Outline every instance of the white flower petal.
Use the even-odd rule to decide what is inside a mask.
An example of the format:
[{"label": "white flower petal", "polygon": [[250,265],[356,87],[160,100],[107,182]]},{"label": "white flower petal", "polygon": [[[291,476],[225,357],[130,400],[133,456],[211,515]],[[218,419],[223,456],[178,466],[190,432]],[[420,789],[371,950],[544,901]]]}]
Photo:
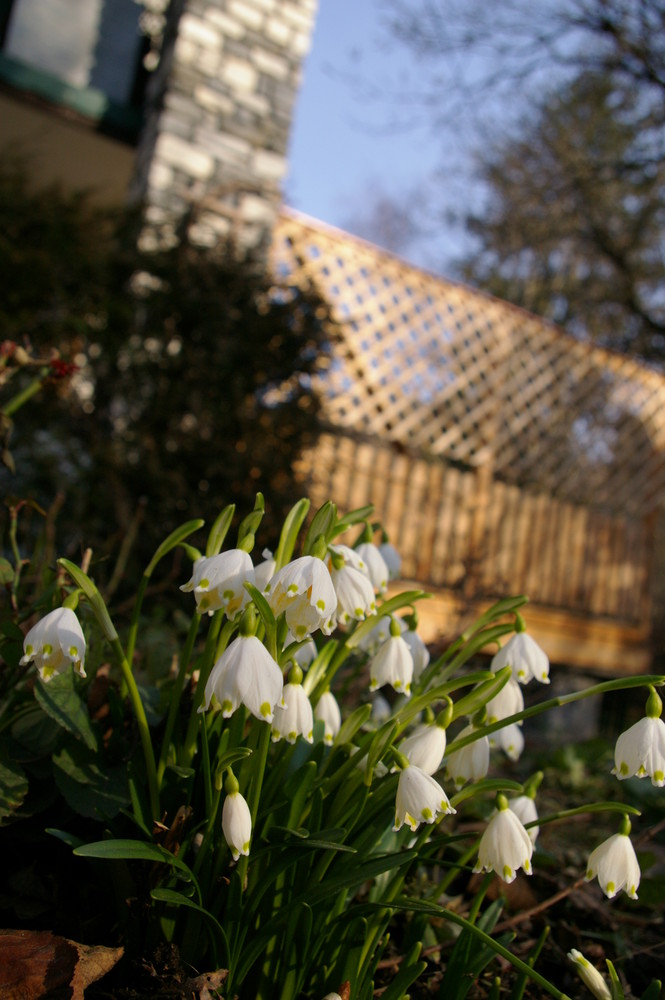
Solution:
[{"label": "white flower petal", "polygon": [[435,779],[416,766],[411,765],[400,771],[396,799],[394,831],[398,831],[405,823],[414,832],[422,822],[433,824],[441,815],[455,813],[444,791]]},{"label": "white flower petal", "polygon": [[618,833],[609,838],[591,852],[587,865],[586,880],[588,881],[597,876],[601,889],[611,899],[623,889],[631,899],[636,899],[641,875],[638,862],[630,838],[626,834]]},{"label": "white flower petal", "polygon": [[494,656],[491,663],[491,671],[496,672],[507,665],[511,666],[514,678],[522,684],[526,684],[533,678],[542,683],[549,684],[549,661],[547,656],[534,639],[525,632],[517,632],[508,641]]},{"label": "white flower petal", "polygon": [[252,829],[250,811],[246,801],[239,792],[233,792],[225,797],[222,813],[222,828],[225,840],[232,852],[234,860],[238,860],[240,855],[249,855]]},{"label": "white flower petal", "polygon": [[665,722],[661,719],[646,716],[636,723],[618,737],[615,749],[615,766],[612,771],[620,780],[633,776],[642,777],[650,777],[654,786],[661,787],[665,785]]},{"label": "white flower petal", "polygon": [[473,872],[487,871],[495,873],[506,882],[510,883],[515,879],[517,870],[521,868],[528,874],[532,874],[531,861],[533,850],[532,841],[515,812],[506,807],[493,813],[481,838],[478,859]]}]

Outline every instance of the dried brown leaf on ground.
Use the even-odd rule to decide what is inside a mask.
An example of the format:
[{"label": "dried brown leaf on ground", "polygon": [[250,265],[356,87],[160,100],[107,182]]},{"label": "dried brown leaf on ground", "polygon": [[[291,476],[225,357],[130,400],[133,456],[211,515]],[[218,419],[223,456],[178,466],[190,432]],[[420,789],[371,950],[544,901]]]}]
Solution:
[{"label": "dried brown leaf on ground", "polygon": [[69,987],[72,1000],[84,1000],[84,990],[112,969],[122,956],[124,949],[84,945],[53,934],[49,931],[9,930],[0,930],[0,1000],[40,1000],[54,991]]}]

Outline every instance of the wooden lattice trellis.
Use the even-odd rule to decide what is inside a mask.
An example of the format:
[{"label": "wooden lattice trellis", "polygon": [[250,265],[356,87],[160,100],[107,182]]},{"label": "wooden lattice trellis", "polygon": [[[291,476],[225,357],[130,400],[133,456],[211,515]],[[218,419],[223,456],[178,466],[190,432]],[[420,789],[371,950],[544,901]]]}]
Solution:
[{"label": "wooden lattice trellis", "polygon": [[335,434],[322,440],[307,469],[316,498],[334,495],[342,503],[375,502],[379,516],[399,535],[408,575],[433,585],[495,595],[525,589],[542,604],[635,623],[649,615],[653,525],[665,488],[665,379],[661,373],[631,359],[579,342],[551,325],[508,304],[410,266],[367,243],[285,210],[276,229],[272,253],[276,272],[297,284],[312,284],[328,301],[342,333],[321,386],[323,420]]},{"label": "wooden lattice trellis", "polygon": [[471,289],[419,270],[361,241],[283,211],[273,248],[278,268],[297,280],[312,281],[328,300],[344,334],[325,382],[324,413],[329,424],[373,436],[472,467],[490,464],[496,478],[522,486],[533,486],[554,495],[622,512],[645,513],[657,507],[665,485],[665,380],[661,374],[631,359],[582,343],[530,314]]}]

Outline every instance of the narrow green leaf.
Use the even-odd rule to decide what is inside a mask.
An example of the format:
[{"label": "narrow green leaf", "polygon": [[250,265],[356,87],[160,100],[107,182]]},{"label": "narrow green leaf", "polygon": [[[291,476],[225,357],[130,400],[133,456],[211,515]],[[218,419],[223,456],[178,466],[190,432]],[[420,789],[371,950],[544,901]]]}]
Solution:
[{"label": "narrow green leaf", "polygon": [[220,553],[226,537],[231,525],[235,512],[235,504],[230,504],[223,509],[215,520],[208,537],[205,551],[206,557],[212,557]]},{"label": "narrow green leaf", "polygon": [[182,542],[195,531],[201,528],[205,523],[203,519],[195,519],[185,523],[174,530],[160,545],[157,549],[143,575],[149,578],[160,560],[174,548]]},{"label": "narrow green leaf", "polygon": [[422,960],[410,963],[403,963],[399,971],[394,977],[387,988],[381,994],[382,1000],[403,1000],[407,989],[411,986],[427,967],[427,962]]},{"label": "narrow green leaf", "polygon": [[641,1000],[661,1000],[662,981],[658,980],[653,980],[642,995]]},{"label": "narrow green leaf", "polygon": [[258,589],[255,585],[247,582],[243,585],[250,595],[255,606],[267,630],[276,630],[276,620],[268,602],[263,594]]},{"label": "narrow green leaf", "polygon": [[34,686],[35,697],[43,711],[59,725],[85,744],[91,750],[98,750],[98,739],[90,719],[88,711],[77,690],[73,671],[69,670],[53,677],[47,684],[41,680]]},{"label": "narrow green leaf", "polygon": [[97,755],[85,750],[80,744],[71,742],[53,756],[55,782],[67,802],[76,812],[85,817],[97,819],[111,819],[131,802],[127,776],[127,768],[120,765],[104,765],[102,769],[96,759]]},{"label": "narrow green leaf", "polygon": [[[213,914],[190,898],[174,890],[166,888],[156,888],[151,890],[151,896],[154,900],[176,906],[182,906],[193,910],[203,916],[210,925],[208,929],[211,936],[213,927],[223,945],[225,951],[226,965],[230,962],[230,951],[226,933]],[[213,935],[213,943],[217,943]]]},{"label": "narrow green leaf", "polygon": [[242,520],[238,531],[237,548],[242,549],[250,554],[253,549],[255,542],[255,536],[265,512],[265,503],[263,495],[259,492],[256,496],[255,505],[253,511]]},{"label": "narrow green leaf", "polygon": [[327,544],[331,532],[337,520],[337,509],[334,503],[330,501],[326,501],[317,511],[314,516],[308,530],[305,538],[304,549],[305,554],[312,554],[317,545],[318,540],[321,539]]},{"label": "narrow green leaf", "polygon": [[74,849],[85,843],[80,838],[68,832],[54,828],[46,828],[45,831],[48,834],[53,836],[73,849]]},{"label": "narrow green leaf", "polygon": [[90,577],[71,561],[61,557],[58,562],[69,574],[88,599],[100,626],[108,640],[112,642],[117,640],[118,636],[100,592]]},{"label": "narrow green leaf", "polygon": [[283,525],[277,549],[274,556],[277,570],[281,568],[291,560],[299,532],[309,510],[310,503],[308,499],[303,498],[297,502],[287,515]]},{"label": "narrow green leaf", "polygon": [[78,856],[109,860],[143,860],[170,865],[184,872],[193,880],[193,876],[188,866],[177,857],[159,845],[146,842],[127,839],[113,839],[85,844],[75,849],[73,853]]}]

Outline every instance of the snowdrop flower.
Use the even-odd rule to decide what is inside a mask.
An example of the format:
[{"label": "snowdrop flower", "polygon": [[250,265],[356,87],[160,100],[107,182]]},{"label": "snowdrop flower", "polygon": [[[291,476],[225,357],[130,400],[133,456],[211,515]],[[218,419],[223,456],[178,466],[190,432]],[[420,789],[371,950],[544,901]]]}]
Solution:
[{"label": "snowdrop flower", "polygon": [[547,656],[537,643],[524,630],[515,633],[493,658],[491,662],[491,671],[497,672],[507,665],[511,666],[513,675],[521,684],[526,684],[533,678],[545,684],[549,684],[549,661]]},{"label": "snowdrop flower", "polygon": [[398,552],[392,544],[385,539],[379,546],[379,551],[387,566],[389,571],[389,579],[393,580],[399,577],[401,570],[401,558]]},{"label": "snowdrop flower", "polygon": [[[489,768],[489,741],[487,736],[483,736],[468,745],[450,753],[446,763],[447,772],[454,782],[457,788],[461,787],[468,781],[476,781],[485,777]],[[460,732],[459,738],[469,735],[477,730],[471,723]]]},{"label": "snowdrop flower", "polygon": [[492,815],[480,841],[478,860],[473,870],[477,873],[483,871],[494,872],[508,884],[515,880],[517,869],[522,868],[528,875],[532,874],[531,861],[533,850],[532,841],[516,813],[509,809],[507,799],[502,795],[497,795],[497,809]]},{"label": "snowdrop flower", "polygon": [[274,614],[278,615],[284,612],[288,626],[296,639],[303,639],[319,628],[328,636],[333,631],[336,623],[335,613],[337,604],[337,597],[328,568],[322,560],[312,556],[303,556],[288,563],[277,572],[264,588],[265,595]]},{"label": "snowdrop flower", "polygon": [[255,585],[260,591],[264,591],[267,585],[270,581],[275,573],[276,569],[276,563],[270,550],[266,548],[262,551],[263,561],[257,564],[254,571],[254,581]]},{"label": "snowdrop flower", "polygon": [[592,851],[587,862],[586,882],[597,876],[601,889],[610,899],[623,889],[631,899],[636,899],[641,875],[635,852],[629,837],[630,823],[625,816],[622,831],[609,838]]},{"label": "snowdrop flower", "polygon": [[434,723],[419,725],[410,736],[403,740],[399,746],[399,752],[403,754],[412,765],[416,766],[430,776],[440,769],[446,746],[446,729]]},{"label": "snowdrop flower", "polygon": [[297,666],[292,669],[289,682],[284,686],[283,703],[275,709],[272,732],[272,741],[276,742],[283,738],[292,744],[296,742],[297,737],[301,734],[308,743],[313,743],[313,713],[311,704],[302,686],[302,671]]},{"label": "snowdrop flower", "polygon": [[231,772],[225,784],[227,794],[223,804],[222,817],[222,826],[223,834],[227,844],[231,850],[234,860],[237,861],[240,855],[249,856],[252,828],[250,811],[246,801],[240,793],[237,780]]},{"label": "snowdrop flower", "polygon": [[413,658],[414,670],[413,674],[414,680],[418,680],[430,661],[430,654],[428,648],[416,631],[407,628],[401,635],[409,648]]},{"label": "snowdrop flower", "polygon": [[24,654],[19,662],[23,666],[34,660],[41,679],[47,682],[71,666],[80,676],[85,677],[84,662],[86,643],[79,621],[71,609],[63,607],[50,612],[30,629],[24,639],[23,648]]},{"label": "snowdrop flower", "polygon": [[523,711],[524,707],[524,700],[521,687],[517,680],[511,676],[508,681],[495,697],[486,703],[487,723],[491,724]]},{"label": "snowdrop flower", "polygon": [[356,553],[360,556],[367,569],[368,574],[376,593],[382,595],[386,593],[389,577],[389,569],[378,547],[371,542],[363,542],[355,548]]},{"label": "snowdrop flower", "polygon": [[491,734],[490,739],[490,746],[494,746],[500,748],[511,761],[517,761],[523,751],[525,741],[519,724],[509,724]]},{"label": "snowdrop flower", "polygon": [[421,822],[433,824],[442,815],[455,813],[444,791],[435,779],[416,766],[409,764],[400,771],[396,799],[394,831],[398,831],[405,823],[412,831],[416,831]]},{"label": "snowdrop flower", "polygon": [[[358,645],[361,650],[372,656],[377,650],[390,636],[391,616],[387,615],[382,615],[377,617],[377,621],[372,627],[370,631],[363,636]],[[394,619],[399,623],[401,628],[406,632],[406,625],[401,618]]]},{"label": "snowdrop flower", "polygon": [[374,590],[365,564],[355,551],[347,546],[339,545],[330,545],[328,551],[328,564],[335,591],[337,595],[337,620],[343,624],[347,624],[353,620],[363,620],[367,617],[376,613],[376,606]]},{"label": "snowdrop flower", "polygon": [[207,613],[211,615],[222,608],[230,620],[249,603],[250,598],[244,586],[245,582],[254,583],[254,568],[249,554],[242,549],[232,549],[213,556],[200,558],[194,563],[192,576],[188,582],[179,588],[185,592],[194,592],[198,614]]},{"label": "snowdrop flower", "polygon": [[341,715],[339,707],[335,698],[331,691],[327,690],[321,696],[314,709],[314,718],[324,722],[324,741],[327,745],[331,745],[335,737],[338,733],[341,727]]},{"label": "snowdrop flower", "polygon": [[396,692],[410,695],[411,683],[413,672],[413,658],[407,643],[402,639],[399,623],[393,618],[390,624],[390,634],[388,638],[379,648],[369,663],[370,677],[370,692],[389,683]]},{"label": "snowdrop flower", "polygon": [[272,722],[276,707],[282,703],[283,681],[282,672],[261,641],[255,636],[241,634],[232,641],[214,665],[206,684],[203,705],[199,708],[199,712],[207,710],[214,695],[220,705],[224,717],[230,717],[242,703],[260,721]]},{"label": "snowdrop flower", "polygon": [[583,983],[598,1000],[612,1000],[612,995],[604,979],[598,970],[586,959],[582,953],[573,948],[567,955],[568,959],[575,965],[578,974]]},{"label": "snowdrop flower", "polygon": [[662,710],[662,701],[652,686],[646,708],[646,717],[640,720],[619,736],[615,748],[615,766],[611,772],[621,780],[633,776],[641,778],[649,776],[654,786],[661,787],[665,785],[665,724],[660,717]]},{"label": "snowdrop flower", "polygon": [[[534,799],[527,795],[521,795],[508,800],[508,806],[510,810],[514,812],[524,826],[539,819]],[[527,832],[533,844],[535,844],[539,831],[539,825],[528,827]]]}]

